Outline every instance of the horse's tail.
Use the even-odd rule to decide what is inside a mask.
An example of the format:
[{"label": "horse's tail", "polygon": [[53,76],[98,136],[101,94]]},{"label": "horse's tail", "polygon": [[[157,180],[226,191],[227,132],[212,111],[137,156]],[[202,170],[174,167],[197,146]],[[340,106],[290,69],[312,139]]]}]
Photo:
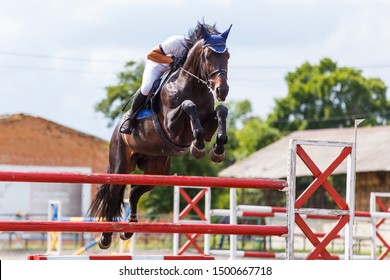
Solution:
[{"label": "horse's tail", "polygon": [[[91,204],[87,213],[87,216],[97,218],[98,220],[113,221],[121,217],[122,212],[122,208],[124,204],[123,201],[123,197],[125,189],[125,185],[122,186],[105,184],[99,186],[99,188]],[[120,187],[120,191],[118,197],[113,197],[112,195],[111,188],[117,188]]]}]

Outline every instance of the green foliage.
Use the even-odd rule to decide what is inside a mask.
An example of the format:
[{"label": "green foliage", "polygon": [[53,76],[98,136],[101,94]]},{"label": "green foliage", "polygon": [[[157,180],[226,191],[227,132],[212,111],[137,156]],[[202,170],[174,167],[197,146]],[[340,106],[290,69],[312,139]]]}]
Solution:
[{"label": "green foliage", "polygon": [[116,85],[106,87],[106,97],[97,104],[95,106],[95,110],[104,114],[109,120],[109,127],[123,114],[122,109],[126,102],[131,98],[141,85],[142,81],[142,76],[144,68],[144,62],[137,63],[133,61],[129,61],[125,66],[125,71],[118,73],[118,84]]},{"label": "green foliage", "polygon": [[[181,157],[176,157],[172,158],[171,165],[171,173],[180,175],[203,176],[217,176],[218,174],[219,168],[218,164],[211,163],[208,156],[202,157],[204,158],[198,159],[194,158],[190,153],[186,155]],[[205,149],[210,150],[212,145],[208,143]]]},{"label": "green foliage", "polygon": [[320,61],[319,65],[313,65],[305,63],[293,72],[289,72],[285,78],[288,86],[288,93],[286,98],[280,98],[275,100],[276,105],[273,112],[269,115],[268,122],[274,127],[284,132],[297,130],[327,128],[348,127],[352,126],[356,118],[366,118],[364,125],[379,125],[387,123],[387,116],[388,106],[386,98],[386,87],[380,79],[363,77],[361,71],[356,69],[343,67],[339,68],[336,63],[326,57]]},{"label": "green foliage", "polygon": [[[297,130],[346,127],[352,127],[356,118],[364,118],[362,125],[370,126],[387,124],[389,103],[386,98],[386,87],[383,81],[377,78],[367,78],[362,75],[362,71],[353,68],[341,67],[328,58],[323,58],[317,66],[305,63],[292,72],[288,73],[285,78],[288,86],[288,95],[284,98],[276,99],[274,110],[268,117],[268,123],[282,132],[286,133]],[[319,188],[306,204],[307,207],[328,208],[334,207],[333,202],[329,195],[323,188]],[[328,179],[342,195],[345,188],[345,176],[339,175]],[[302,192],[314,179],[310,177],[297,178],[297,193]]]},{"label": "green foliage", "polygon": [[252,111],[252,106],[250,102],[250,101],[245,99],[245,100],[238,101],[234,102],[235,101],[228,102],[225,104],[229,109],[229,113],[227,123],[227,127],[230,128],[237,128],[249,118],[250,118]]},{"label": "green foliage", "polygon": [[271,127],[259,117],[253,116],[251,103],[247,100],[241,100],[243,101],[230,102],[226,104],[229,108],[229,112],[227,124],[227,132],[229,140],[225,150],[227,150],[224,168],[234,163],[235,161],[240,160],[248,156],[254,152],[268,145],[281,137],[279,131]]},{"label": "green foliage", "polygon": [[240,160],[247,157],[254,152],[270,144],[279,139],[281,135],[277,129],[272,128],[265,122],[261,118],[257,117],[251,117],[245,121],[241,130],[236,130],[236,137],[238,145],[234,152],[236,160]]}]

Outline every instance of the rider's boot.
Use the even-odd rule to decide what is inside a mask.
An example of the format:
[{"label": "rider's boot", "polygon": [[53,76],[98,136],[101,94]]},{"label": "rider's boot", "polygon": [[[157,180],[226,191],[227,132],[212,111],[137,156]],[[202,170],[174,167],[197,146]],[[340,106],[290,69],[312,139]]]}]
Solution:
[{"label": "rider's boot", "polygon": [[147,97],[141,93],[140,89],[138,89],[136,93],[134,95],[132,105],[128,114],[128,118],[124,120],[120,128],[120,132],[123,133],[127,134],[131,134],[132,130],[134,127],[137,113],[142,107],[145,104]]}]

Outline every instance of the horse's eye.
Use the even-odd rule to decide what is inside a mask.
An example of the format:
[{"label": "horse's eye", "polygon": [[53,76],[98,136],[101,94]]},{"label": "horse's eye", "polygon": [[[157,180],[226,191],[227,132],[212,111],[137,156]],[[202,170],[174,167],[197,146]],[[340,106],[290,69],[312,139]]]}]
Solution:
[{"label": "horse's eye", "polygon": [[210,58],[212,56],[213,52],[209,50],[208,50],[205,52],[205,56],[208,58]]}]

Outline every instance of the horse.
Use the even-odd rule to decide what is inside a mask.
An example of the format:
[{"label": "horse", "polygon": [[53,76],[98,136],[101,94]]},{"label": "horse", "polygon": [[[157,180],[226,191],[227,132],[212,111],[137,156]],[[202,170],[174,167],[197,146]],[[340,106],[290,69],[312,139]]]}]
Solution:
[{"label": "horse", "polygon": [[[159,94],[152,99],[152,109],[147,117],[138,117],[131,134],[123,134],[118,131],[124,118],[118,123],[113,132],[110,143],[109,152],[109,165],[107,173],[116,174],[128,174],[133,172],[137,166],[144,174],[169,175],[171,157],[184,155],[190,152],[194,157],[199,158],[205,156],[205,141],[210,142],[217,131],[215,141],[210,152],[210,157],[213,162],[223,162],[225,151],[224,145],[228,142],[226,131],[226,120],[228,113],[227,107],[221,104],[215,107],[215,99],[224,102],[229,92],[227,79],[228,69],[229,52],[226,46],[226,42],[231,26],[225,32],[221,33],[213,26],[198,23],[200,27],[200,32],[193,32],[187,43],[188,51],[186,60],[180,67],[169,76],[161,88]],[[106,221],[116,221],[121,215],[126,185],[105,184],[100,185],[88,211],[88,216],[97,217]],[[137,203],[142,195],[150,190],[155,186],[147,185],[132,185],[129,196],[130,210],[129,222],[137,222]],[[112,232],[103,232],[100,236],[98,244],[101,249],[109,249],[112,239]],[[125,240],[131,238],[133,232],[120,233],[120,239]]]}]

